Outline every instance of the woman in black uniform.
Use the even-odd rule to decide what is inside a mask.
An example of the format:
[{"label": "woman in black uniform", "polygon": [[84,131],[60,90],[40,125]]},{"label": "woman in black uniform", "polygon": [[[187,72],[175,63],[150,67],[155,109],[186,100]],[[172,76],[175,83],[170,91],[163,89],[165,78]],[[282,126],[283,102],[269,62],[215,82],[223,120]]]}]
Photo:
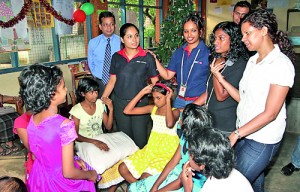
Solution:
[{"label": "woman in black uniform", "polygon": [[[126,115],[122,112],[131,99],[133,99],[136,94],[147,85],[147,79],[150,78],[153,85],[158,81],[158,73],[156,69],[155,58],[149,53],[148,53],[139,46],[140,39],[139,38],[139,30],[134,24],[126,23],[120,29],[120,35],[124,48],[116,53],[112,56],[110,71],[110,79],[104,90],[102,97],[107,97],[112,93],[112,98],[114,106],[115,119],[117,124],[118,131],[122,131],[132,138],[138,147],[143,148],[147,141],[147,124],[149,119],[149,115]],[[143,106],[148,105],[148,99],[146,95],[141,100],[137,106]]]}]

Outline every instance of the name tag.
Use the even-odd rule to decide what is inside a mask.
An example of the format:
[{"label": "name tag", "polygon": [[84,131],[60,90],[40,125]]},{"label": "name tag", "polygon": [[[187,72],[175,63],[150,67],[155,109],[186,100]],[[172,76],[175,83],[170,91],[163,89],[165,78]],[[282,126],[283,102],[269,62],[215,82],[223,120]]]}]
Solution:
[{"label": "name tag", "polygon": [[186,92],[186,86],[182,84],[181,83],[178,95],[182,97],[184,97]]}]

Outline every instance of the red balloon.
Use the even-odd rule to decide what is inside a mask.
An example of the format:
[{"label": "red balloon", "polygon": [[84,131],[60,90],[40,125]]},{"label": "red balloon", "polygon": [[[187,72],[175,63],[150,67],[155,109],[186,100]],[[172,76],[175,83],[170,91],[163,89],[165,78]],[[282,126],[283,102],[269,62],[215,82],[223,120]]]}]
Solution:
[{"label": "red balloon", "polygon": [[84,22],[86,18],[86,16],[85,12],[79,9],[78,9],[73,13],[73,17],[76,22]]}]

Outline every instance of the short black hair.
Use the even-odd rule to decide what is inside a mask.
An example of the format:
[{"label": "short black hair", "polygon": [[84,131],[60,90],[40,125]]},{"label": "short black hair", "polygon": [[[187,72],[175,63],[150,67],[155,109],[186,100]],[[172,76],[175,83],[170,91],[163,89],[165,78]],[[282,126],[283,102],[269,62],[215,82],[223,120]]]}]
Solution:
[{"label": "short black hair", "polygon": [[189,144],[189,153],[191,157],[195,162],[196,164],[201,165],[205,165],[203,173],[207,178],[212,176],[216,178],[216,179],[227,178],[230,174],[235,164],[235,159],[234,152],[232,148],[230,143],[229,138],[222,134],[220,130],[212,128],[208,129],[193,129],[187,139]]},{"label": "short black hair", "polygon": [[99,18],[99,23],[102,24],[102,18],[107,18],[112,17],[115,23],[115,17],[113,13],[108,11],[104,11],[100,13]]},{"label": "short black hair", "polygon": [[249,9],[249,13],[251,10],[251,4],[247,1],[240,1],[236,3],[234,7],[233,11],[235,11],[236,7],[244,7]]},{"label": "short black hair", "polygon": [[210,127],[212,127],[213,123],[212,122],[212,118],[210,114],[207,109],[203,107],[196,104],[190,103],[191,104],[187,104],[184,109],[182,115],[182,127],[184,135],[187,138],[189,134],[190,134],[192,130],[197,128],[200,129]]},{"label": "short black hair", "polygon": [[83,77],[85,78],[80,79],[78,83],[78,88],[77,86],[76,92],[77,104],[85,100],[84,96],[82,96],[82,93],[86,94],[87,92],[94,91],[98,91],[99,93],[99,85],[96,80],[93,79],[88,77]]},{"label": "short black hair", "polygon": [[20,94],[22,99],[29,110],[36,114],[49,107],[52,99],[55,94],[58,85],[63,77],[62,71],[56,66],[47,66],[40,64],[35,64],[25,68],[21,73],[18,79],[20,86]]},{"label": "short black hair", "polygon": [[20,179],[16,177],[5,176],[1,176],[3,177],[0,177],[0,191],[3,192],[27,192],[27,189],[25,183]]}]

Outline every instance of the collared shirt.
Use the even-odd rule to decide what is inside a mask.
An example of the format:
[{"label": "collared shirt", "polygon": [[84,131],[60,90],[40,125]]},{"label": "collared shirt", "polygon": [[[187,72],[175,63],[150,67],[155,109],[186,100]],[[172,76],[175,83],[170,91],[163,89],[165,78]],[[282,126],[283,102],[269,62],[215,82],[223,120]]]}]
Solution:
[{"label": "collared shirt", "polygon": [[[183,68],[183,83],[185,84],[187,80],[188,75],[194,61],[196,61],[194,65],[187,83],[187,87],[185,97],[199,97],[206,89],[206,83],[209,71],[209,59],[208,61],[209,54],[209,50],[203,41],[201,40],[197,47],[193,49],[190,54],[186,49],[187,44],[184,45],[176,50],[175,51],[172,56],[169,65],[167,69],[176,73],[177,81],[179,87],[181,83],[181,72],[182,58],[184,53]],[[199,50],[199,53],[196,59],[195,58]],[[177,93],[179,90],[177,88]]]},{"label": "collared shirt", "polygon": [[[248,62],[242,78],[239,85],[240,102],[239,102],[237,110],[237,127],[241,127],[247,123],[265,110],[266,103],[271,84],[275,84],[281,86],[285,86],[292,87],[294,82],[295,71],[292,63],[289,58],[280,51],[279,47],[275,43],[275,47],[261,62],[257,63],[256,62],[258,58],[258,53],[251,57]],[[286,108],[284,103],[276,119],[263,127],[259,130],[247,136],[248,139],[252,139],[260,143],[273,144],[277,143],[282,139],[286,123]]]},{"label": "collared shirt", "polygon": [[154,57],[149,53],[148,53],[140,47],[138,47],[139,52],[130,60],[128,58],[125,53],[125,48],[115,53],[112,58],[110,72],[111,75],[116,75],[116,82],[114,87],[114,91],[117,96],[121,99],[126,100],[130,100],[142,89],[147,85],[147,78],[157,77],[158,73],[156,69],[156,65]]},{"label": "collared shirt", "polygon": [[[102,79],[103,65],[104,63],[105,51],[107,43],[107,37],[106,37],[102,34],[90,40],[88,46],[88,63],[91,73],[96,77],[100,79]],[[121,44],[120,38],[118,35],[114,34],[110,37],[111,53],[111,55],[120,50]]]}]

